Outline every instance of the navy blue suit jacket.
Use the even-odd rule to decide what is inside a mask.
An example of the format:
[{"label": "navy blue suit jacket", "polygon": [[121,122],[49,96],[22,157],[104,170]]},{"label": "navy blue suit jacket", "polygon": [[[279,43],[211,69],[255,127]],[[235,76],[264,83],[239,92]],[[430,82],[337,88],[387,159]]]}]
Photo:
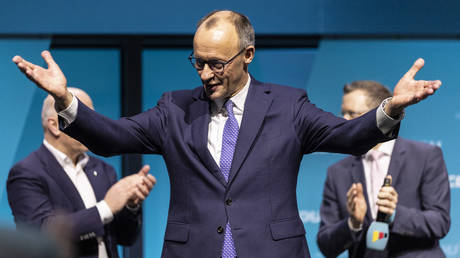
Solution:
[{"label": "navy blue suit jacket", "polygon": [[394,221],[390,229],[389,241],[385,252],[369,251],[366,247],[366,232],[372,220],[371,214],[368,208],[364,223],[363,229],[359,234],[351,233],[347,223],[348,215],[346,205],[347,199],[346,194],[353,183],[362,182],[368,207],[370,207],[366,188],[363,164],[360,156],[350,156],[329,167],[324,189],[321,211],[321,223],[317,237],[317,241],[321,251],[328,257],[335,257],[347,249],[350,257],[427,257],[445,257],[437,241],[447,234],[450,226],[450,190],[447,172],[441,149],[435,146],[398,138],[395,143],[388,171],[393,180],[392,184],[398,194],[398,202]]},{"label": "navy blue suit jacket", "polygon": [[[135,214],[125,209],[115,216],[112,222],[104,226],[96,207],[86,209],[80,195],[70,179],[55,158],[43,144],[39,149],[33,152],[27,157],[13,166],[10,171],[7,182],[8,200],[16,222],[17,226],[25,225],[39,228],[46,225],[51,225],[58,215],[63,215],[69,224],[79,257],[97,257],[97,244],[96,237],[103,237],[109,257],[114,258],[118,257],[116,244],[128,245],[132,244],[140,231],[141,219],[139,214]],[[94,191],[97,202],[101,201],[110,187],[116,182],[116,174],[113,167],[102,161],[91,156],[84,170]],[[93,175],[95,170],[98,176]]]},{"label": "navy blue suit jacket", "polygon": [[80,103],[76,120],[63,131],[82,142],[94,152],[101,155],[115,155],[123,153],[148,153],[161,154],[165,160],[171,183],[171,198],[162,257],[220,257],[224,234],[219,229],[230,222],[238,257],[246,258],[263,257],[309,257],[303,224],[299,216],[296,197],[297,176],[302,156],[315,151],[327,151],[357,154],[364,153],[378,142],[387,139],[376,126],[376,110],[372,111],[357,120],[347,121],[317,108],[310,103],[304,90],[260,82],[252,78],[247,97],[228,182],[224,178],[207,148],[208,130],[210,119],[210,101],[206,98],[202,86],[192,90],[185,90],[165,93],[155,107],[135,116],[114,121],[97,114]]}]

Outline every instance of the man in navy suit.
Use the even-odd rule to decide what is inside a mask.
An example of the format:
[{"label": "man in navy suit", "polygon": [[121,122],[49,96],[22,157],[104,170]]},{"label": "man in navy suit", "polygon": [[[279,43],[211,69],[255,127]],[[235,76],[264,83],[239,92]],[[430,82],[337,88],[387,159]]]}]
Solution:
[{"label": "man in navy suit", "polygon": [[[42,112],[42,124],[44,131],[43,145],[23,160],[14,165],[10,171],[7,182],[8,200],[18,227],[25,225],[53,231],[58,224],[65,225],[71,233],[70,242],[75,243],[75,247],[78,257],[107,257],[114,258],[118,257],[116,244],[128,245],[132,244],[140,233],[141,221],[139,209],[140,202],[147,196],[155,183],[155,178],[148,173],[149,167],[145,166],[139,173],[126,177],[117,182],[116,175],[114,168],[102,161],[86,154],[87,148],[79,142],[60,131],[58,127],[58,118],[54,106],[54,98],[49,96],[44,100]],[[92,108],[91,98],[82,90],[71,88],[72,92],[84,103]]]},{"label": "man in navy suit", "polygon": [[[320,211],[321,222],[317,240],[320,249],[326,257],[336,257],[347,249],[350,257],[445,257],[439,245],[439,240],[447,234],[450,226],[450,191],[447,172],[440,147],[398,138],[377,145],[364,155],[348,157],[329,167]],[[391,92],[383,85],[374,81],[357,81],[345,85],[342,106],[342,114],[347,119],[356,118],[374,108],[384,99],[391,97]],[[385,251],[373,251],[366,248],[366,232],[371,223],[376,218],[377,210],[391,217],[389,242]],[[388,172],[392,179],[392,186],[381,187]]]},{"label": "man in navy suit", "polygon": [[297,174],[303,155],[316,151],[325,151],[358,154],[364,153],[377,143],[395,137],[404,107],[417,102],[434,93],[440,86],[440,81],[415,81],[414,76],[424,63],[420,58],[398,84],[395,96],[357,120],[348,121],[316,108],[309,100],[305,91],[297,89],[258,81],[249,75],[248,68],[254,57],[254,29],[246,16],[232,11],[214,11],[199,21],[193,42],[194,49],[189,58],[202,81],[202,86],[193,89],[165,93],[154,108],[135,116],[114,121],[99,115],[86,107],[66,90],[66,79],[48,51],[44,51],[42,55],[48,63],[48,70],[30,63],[18,56],[13,58],[19,69],[40,87],[55,97],[62,127],[68,133],[82,142],[96,153],[103,155],[117,155],[123,153],[152,153],[162,155],[166,163],[171,183],[171,198],[162,256],[167,257],[309,257],[303,224],[299,216],[296,198]]}]

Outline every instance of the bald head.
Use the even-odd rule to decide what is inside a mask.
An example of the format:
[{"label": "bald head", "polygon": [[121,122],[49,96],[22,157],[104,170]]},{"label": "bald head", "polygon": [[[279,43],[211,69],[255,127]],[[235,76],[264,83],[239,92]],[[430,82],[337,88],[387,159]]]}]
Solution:
[{"label": "bald head", "polygon": [[[54,106],[55,102],[53,97],[49,94],[44,100],[43,102],[41,116],[41,120],[44,131],[47,127],[47,120],[50,118],[56,118],[57,120],[57,113]],[[94,110],[92,101],[88,94],[82,90],[77,88],[68,88],[70,92],[71,92],[84,104]]]},{"label": "bald head", "polygon": [[197,33],[201,30],[210,30],[223,25],[225,23],[230,24],[233,28],[236,33],[239,47],[237,48],[242,49],[251,46],[255,46],[255,35],[254,30],[248,18],[244,15],[240,13],[228,10],[217,10],[208,14],[199,21],[197,25]]}]

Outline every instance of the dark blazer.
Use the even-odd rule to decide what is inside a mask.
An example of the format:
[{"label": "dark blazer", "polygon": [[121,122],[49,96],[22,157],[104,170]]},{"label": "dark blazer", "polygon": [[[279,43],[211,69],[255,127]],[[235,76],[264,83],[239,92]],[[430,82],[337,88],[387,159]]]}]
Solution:
[{"label": "dark blazer", "polygon": [[450,190],[447,172],[441,149],[435,146],[398,138],[395,143],[390,162],[388,173],[392,175],[393,185],[398,194],[398,202],[394,221],[390,229],[389,241],[385,252],[369,251],[366,247],[366,232],[372,220],[371,214],[368,208],[364,223],[363,230],[357,234],[350,231],[347,224],[348,216],[346,205],[347,198],[346,194],[352,183],[361,182],[363,186],[368,207],[369,203],[362,161],[360,156],[350,156],[329,167],[321,207],[321,222],[317,240],[320,250],[328,257],[334,257],[348,249],[349,257],[427,257],[445,257],[439,245],[439,240],[447,234],[450,226]]},{"label": "dark blazer", "polygon": [[389,139],[376,127],[376,111],[374,110],[357,120],[347,121],[317,108],[310,103],[304,90],[260,82],[252,79],[245,103],[245,107],[229,178],[227,183],[207,148],[208,128],[210,120],[210,101],[206,98],[202,86],[192,90],[185,90],[165,93],[155,107],[135,116],[114,121],[97,114],[80,103],[76,120],[63,131],[82,142],[94,152],[101,155],[115,155],[123,153],[150,153],[161,154],[166,162],[171,184],[171,197],[162,257],[220,257],[224,235],[221,229],[229,220],[237,253],[239,258],[272,257],[309,257],[303,224],[299,216],[296,197],[297,176],[302,156],[315,151],[327,151],[359,154],[364,153],[378,142]]},{"label": "dark blazer", "polygon": [[[103,237],[109,257],[114,258],[118,257],[116,244],[128,245],[133,243],[140,231],[141,219],[139,215],[125,209],[115,216],[112,222],[104,226],[96,207],[86,209],[80,195],[70,179],[55,158],[43,144],[39,149],[33,152],[27,157],[13,166],[8,174],[7,186],[8,200],[14,216],[16,224],[20,226],[25,225],[35,227],[40,227],[53,224],[58,215],[63,215],[70,227],[79,257],[97,257],[98,247],[96,237]],[[113,167],[102,161],[91,156],[84,170],[94,191],[97,202],[101,201],[110,187],[116,182],[116,174]],[[93,175],[95,170],[98,176]]]}]

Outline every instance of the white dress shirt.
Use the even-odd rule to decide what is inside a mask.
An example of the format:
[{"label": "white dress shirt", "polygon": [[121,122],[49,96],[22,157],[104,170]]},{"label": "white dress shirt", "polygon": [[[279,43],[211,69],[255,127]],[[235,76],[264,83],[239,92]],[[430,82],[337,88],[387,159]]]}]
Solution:
[{"label": "white dress shirt", "polygon": [[[224,127],[228,117],[227,113],[224,108],[222,108],[225,100],[218,99],[212,103],[211,108],[211,120],[208,127],[208,139],[207,146],[209,151],[217,164],[220,166],[220,159],[222,147],[222,142]],[[244,110],[244,106],[248,91],[251,79],[248,75],[248,80],[243,89],[230,99],[234,103],[233,108],[233,112],[236,119],[240,128],[241,124]]]},{"label": "white dress shirt", "polygon": [[[106,224],[113,220],[113,215],[107,203],[103,200],[96,204],[96,198],[92,187],[83,169],[89,160],[89,156],[85,153],[81,156],[79,158],[76,165],[74,165],[73,161],[65,154],[54,147],[45,140],[44,139],[43,144],[51,153],[56,159],[72,182],[79,193],[84,204],[87,209],[96,206],[102,222]],[[97,238],[98,244],[98,258],[107,258],[108,256],[102,236]]]}]

